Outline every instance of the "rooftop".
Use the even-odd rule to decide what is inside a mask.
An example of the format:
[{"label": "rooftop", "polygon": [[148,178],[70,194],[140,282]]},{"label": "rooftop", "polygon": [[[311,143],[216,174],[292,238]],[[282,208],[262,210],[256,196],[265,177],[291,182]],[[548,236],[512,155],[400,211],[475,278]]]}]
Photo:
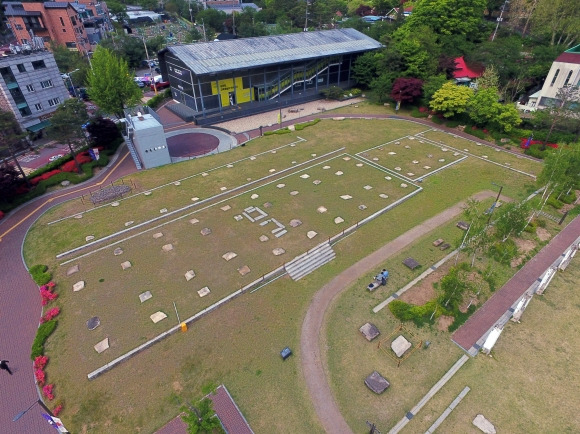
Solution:
[{"label": "rooftop", "polygon": [[197,75],[208,74],[268,65],[272,64],[312,59],[319,57],[361,52],[377,49],[381,47],[380,43],[352,28],[321,31],[296,33],[292,34],[239,39],[222,41],[169,46],[161,52],[171,52],[179,58]]},{"label": "rooftop", "polygon": [[568,63],[580,64],[580,45],[571,48],[565,51],[557,57],[555,61],[557,62]]}]

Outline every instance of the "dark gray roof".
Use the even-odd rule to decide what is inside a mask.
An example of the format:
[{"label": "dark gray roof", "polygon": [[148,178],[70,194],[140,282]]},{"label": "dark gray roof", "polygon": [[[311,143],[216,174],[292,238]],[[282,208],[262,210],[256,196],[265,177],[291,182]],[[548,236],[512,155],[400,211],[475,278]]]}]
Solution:
[{"label": "dark gray roof", "polygon": [[39,16],[42,14],[38,11],[25,11],[21,3],[19,2],[4,2],[3,4],[5,7],[5,16]]},{"label": "dark gray roof", "polygon": [[368,51],[380,48],[382,44],[352,28],[342,29],[298,33],[283,35],[249,38],[182,45],[169,46],[166,50],[172,53],[182,61],[197,75],[208,74],[299,60],[306,60],[320,57]]},{"label": "dark gray roof", "polygon": [[45,2],[43,3],[44,7],[48,9],[51,8],[67,8],[69,4],[69,2],[54,2],[50,1],[52,2]]}]

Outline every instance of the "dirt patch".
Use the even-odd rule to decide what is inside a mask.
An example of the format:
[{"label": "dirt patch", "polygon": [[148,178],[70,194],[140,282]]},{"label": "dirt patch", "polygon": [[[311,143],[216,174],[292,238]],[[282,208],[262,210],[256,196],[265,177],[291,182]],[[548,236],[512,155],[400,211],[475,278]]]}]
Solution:
[{"label": "dirt patch", "polygon": [[454,318],[455,317],[442,315],[438,318],[437,325],[437,329],[441,331],[448,331],[448,327],[454,322]]},{"label": "dirt patch", "polygon": [[179,392],[181,392],[183,390],[183,386],[177,381],[174,381],[172,385],[174,391]]},{"label": "dirt patch", "polygon": [[443,276],[447,273],[450,266],[446,263],[426,277],[418,282],[404,293],[398,299],[407,303],[415,305],[422,305],[435,298],[436,296],[436,292],[433,286],[433,282],[439,282]]},{"label": "dirt patch", "polygon": [[528,252],[532,251],[536,247],[536,243],[531,240],[526,240],[515,238],[514,241],[519,251],[520,255],[512,260],[510,264],[511,267],[514,268],[520,265],[526,256]]},{"label": "dirt patch", "polygon": [[551,233],[550,235],[549,231],[544,228],[538,227],[536,230],[536,234],[541,241],[546,241],[550,239],[551,237]]},{"label": "dirt patch", "polygon": [[459,308],[459,309],[462,313],[466,313],[468,309],[471,305],[473,305],[477,306],[479,303],[479,301],[476,294],[473,293],[469,293],[464,295],[462,303]]}]

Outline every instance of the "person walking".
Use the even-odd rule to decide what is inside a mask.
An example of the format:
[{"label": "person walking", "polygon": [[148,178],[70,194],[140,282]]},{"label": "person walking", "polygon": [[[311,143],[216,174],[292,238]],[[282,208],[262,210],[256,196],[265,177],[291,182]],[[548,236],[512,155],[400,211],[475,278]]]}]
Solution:
[{"label": "person walking", "polygon": [[11,370],[10,369],[8,365],[9,361],[5,360],[0,360],[0,369],[5,370],[11,375],[13,375]]}]

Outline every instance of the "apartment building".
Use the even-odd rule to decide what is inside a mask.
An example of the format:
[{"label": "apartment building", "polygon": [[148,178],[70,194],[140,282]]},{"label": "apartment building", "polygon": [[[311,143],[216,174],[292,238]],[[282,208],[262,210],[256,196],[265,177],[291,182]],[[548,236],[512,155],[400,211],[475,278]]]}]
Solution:
[{"label": "apartment building", "polygon": [[32,133],[37,133],[50,124],[49,120],[58,106],[67,99],[69,95],[52,54],[45,49],[37,50],[32,50],[27,47],[14,47],[11,53],[0,54],[0,109],[7,111],[12,111],[23,130],[27,130]]}]

